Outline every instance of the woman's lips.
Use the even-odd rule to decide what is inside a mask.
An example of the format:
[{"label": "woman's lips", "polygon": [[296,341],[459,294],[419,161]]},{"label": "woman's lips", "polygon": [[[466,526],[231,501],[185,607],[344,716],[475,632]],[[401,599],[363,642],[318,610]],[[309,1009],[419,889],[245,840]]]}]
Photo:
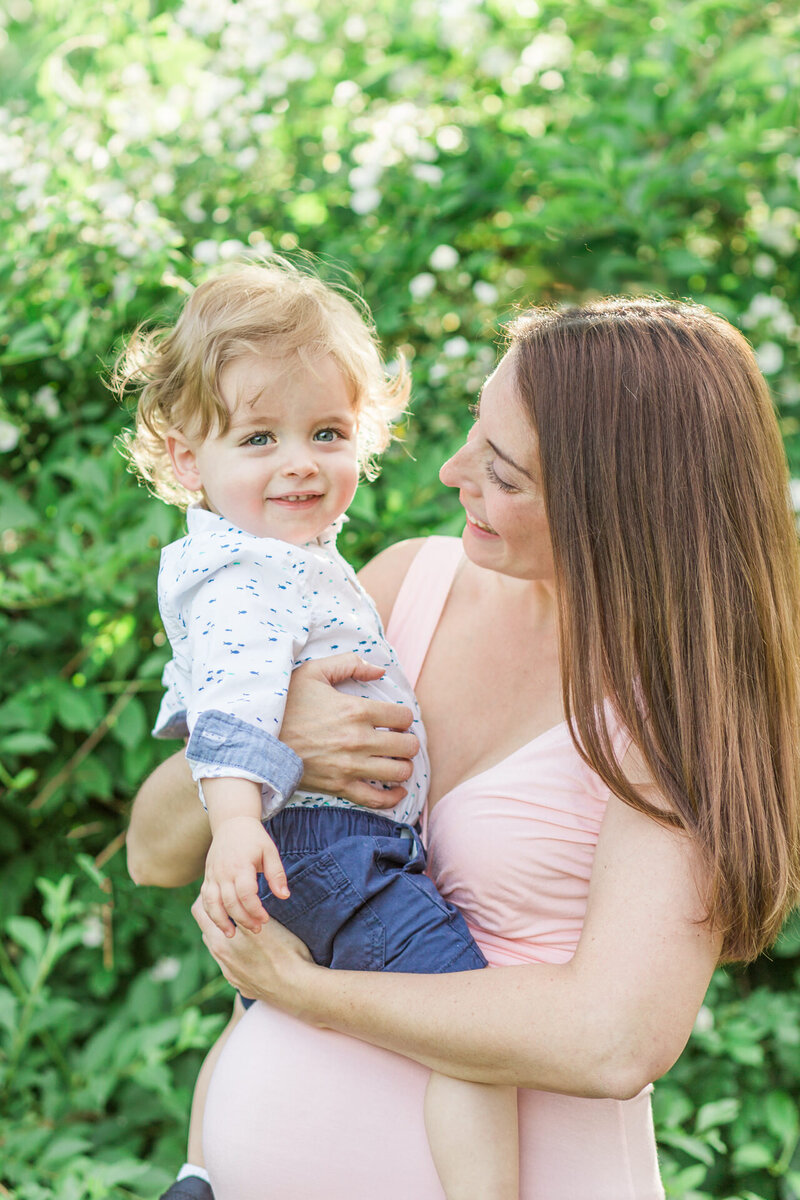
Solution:
[{"label": "woman's lips", "polygon": [[469,510],[465,508],[465,512],[468,526],[472,532],[479,536],[490,537],[498,537],[493,529],[485,523],[478,520]]}]

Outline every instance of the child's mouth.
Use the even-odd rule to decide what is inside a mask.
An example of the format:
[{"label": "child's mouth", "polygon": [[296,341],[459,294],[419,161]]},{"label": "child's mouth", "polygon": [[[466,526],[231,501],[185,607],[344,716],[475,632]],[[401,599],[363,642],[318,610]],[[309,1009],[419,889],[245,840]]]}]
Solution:
[{"label": "child's mouth", "polygon": [[270,502],[282,506],[296,508],[307,508],[312,506],[323,497],[321,493],[299,493],[295,494],[289,494],[268,498]]}]

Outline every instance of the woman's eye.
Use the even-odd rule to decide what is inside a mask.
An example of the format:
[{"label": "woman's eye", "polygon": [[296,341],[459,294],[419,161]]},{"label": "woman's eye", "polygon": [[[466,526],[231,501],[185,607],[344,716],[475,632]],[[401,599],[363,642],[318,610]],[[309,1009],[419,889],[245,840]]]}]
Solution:
[{"label": "woman's eye", "polygon": [[500,490],[508,493],[512,493],[518,491],[516,487],[498,476],[491,461],[486,463],[486,472],[489,478]]},{"label": "woman's eye", "polygon": [[257,433],[248,438],[245,444],[249,446],[262,447],[268,445],[274,440],[271,434],[264,432],[266,433]]},{"label": "woman's eye", "polygon": [[316,432],[313,439],[318,442],[329,443],[338,439],[341,435],[337,430],[326,428]]}]

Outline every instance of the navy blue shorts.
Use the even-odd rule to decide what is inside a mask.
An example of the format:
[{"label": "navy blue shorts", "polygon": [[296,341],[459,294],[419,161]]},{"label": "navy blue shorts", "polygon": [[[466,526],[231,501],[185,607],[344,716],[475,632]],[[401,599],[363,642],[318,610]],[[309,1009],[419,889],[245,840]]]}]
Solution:
[{"label": "navy blue shorts", "polygon": [[474,941],[459,910],[442,898],[425,872],[426,854],[417,830],[365,809],[331,807],[315,808],[293,807],[280,811],[264,824],[280,852],[291,894],[288,900],[275,898],[262,874],[258,876],[260,899],[266,911],[305,942],[315,962],[335,969],[421,973],[444,973],[483,968],[488,963]]}]

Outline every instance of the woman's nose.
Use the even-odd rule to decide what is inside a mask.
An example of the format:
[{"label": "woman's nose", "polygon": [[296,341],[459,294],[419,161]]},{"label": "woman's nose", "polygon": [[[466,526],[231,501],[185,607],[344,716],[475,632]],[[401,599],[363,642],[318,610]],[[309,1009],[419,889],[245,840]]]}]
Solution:
[{"label": "woman's nose", "polygon": [[469,480],[469,443],[464,443],[442,466],[439,473],[440,480],[445,486],[457,488],[468,486]]}]

